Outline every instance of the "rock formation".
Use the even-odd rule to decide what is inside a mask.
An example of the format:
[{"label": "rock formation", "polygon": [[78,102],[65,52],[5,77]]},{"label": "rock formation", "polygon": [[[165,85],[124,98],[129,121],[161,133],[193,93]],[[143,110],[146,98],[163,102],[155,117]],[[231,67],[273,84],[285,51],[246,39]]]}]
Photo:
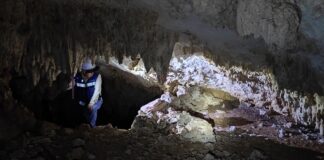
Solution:
[{"label": "rock formation", "polygon": [[[136,131],[146,127],[158,132],[181,135],[181,138],[189,139],[195,142],[211,143],[215,142],[215,131],[225,129],[220,126],[219,117],[231,119],[233,115],[238,115],[254,123],[252,131],[263,126],[284,138],[295,132],[293,126],[310,128],[315,134],[323,135],[324,83],[324,0],[199,0],[77,0],[0,0],[0,111],[1,116],[0,123],[10,134],[0,134],[1,138],[17,135],[29,129],[38,127],[38,120],[48,117],[47,113],[54,113],[50,102],[66,96],[71,78],[79,69],[84,57],[90,57],[103,67],[102,73],[107,72],[107,84],[114,84],[126,83],[125,87],[117,87],[113,90],[129,88],[137,91],[126,93],[147,93],[140,96],[142,100],[129,99],[136,104],[136,108],[125,105],[125,110],[131,110],[134,114],[143,105],[131,128]],[[145,106],[143,101],[151,101],[164,91],[163,96]],[[226,131],[233,132],[238,127],[229,125]],[[124,104],[126,102],[116,102],[109,105]],[[254,151],[252,156],[259,155],[259,151]],[[237,112],[248,112],[248,114],[237,114]],[[265,123],[274,125],[272,129]],[[210,153],[207,158],[216,154]],[[120,117],[128,117],[128,113]],[[118,83],[114,79],[120,80]],[[110,94],[107,89],[106,94]]]}]

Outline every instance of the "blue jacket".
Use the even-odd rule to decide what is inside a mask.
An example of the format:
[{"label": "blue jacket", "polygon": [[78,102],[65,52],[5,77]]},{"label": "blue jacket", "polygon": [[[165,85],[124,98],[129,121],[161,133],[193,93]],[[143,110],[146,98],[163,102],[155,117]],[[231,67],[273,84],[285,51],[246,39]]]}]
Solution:
[{"label": "blue jacket", "polygon": [[74,77],[75,81],[75,85],[74,87],[75,93],[75,97],[78,103],[83,106],[88,105],[93,95],[94,94],[96,81],[99,74],[98,73],[94,73],[94,74],[88,81],[84,81],[82,77],[81,73],[76,73],[78,74]]}]

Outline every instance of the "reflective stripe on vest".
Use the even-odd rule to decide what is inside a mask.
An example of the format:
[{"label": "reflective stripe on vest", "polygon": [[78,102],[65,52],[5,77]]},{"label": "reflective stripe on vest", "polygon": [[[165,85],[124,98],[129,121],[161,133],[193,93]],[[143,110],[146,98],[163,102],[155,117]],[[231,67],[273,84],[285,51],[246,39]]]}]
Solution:
[{"label": "reflective stripe on vest", "polygon": [[77,101],[78,104],[82,106],[87,105],[90,101],[94,93],[95,89],[96,82],[97,78],[99,75],[100,74],[96,73],[90,78],[89,78],[87,82],[84,81],[82,76],[79,72],[75,77],[75,97]]},{"label": "reflective stripe on vest", "polygon": [[95,86],[96,82],[89,82],[91,83],[87,83],[87,85],[88,87]]},{"label": "reflective stripe on vest", "polygon": [[76,86],[79,87],[83,88],[95,86],[96,82],[92,82],[88,83],[85,83],[87,84],[81,83],[76,83]]},{"label": "reflective stripe on vest", "polygon": [[76,83],[76,86],[79,87],[85,88],[85,84],[81,83]]}]

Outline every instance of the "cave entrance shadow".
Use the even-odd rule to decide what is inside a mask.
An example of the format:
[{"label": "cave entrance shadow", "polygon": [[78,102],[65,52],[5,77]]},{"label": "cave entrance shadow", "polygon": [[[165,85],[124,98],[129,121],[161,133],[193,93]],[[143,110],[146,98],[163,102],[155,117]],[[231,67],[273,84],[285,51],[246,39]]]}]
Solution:
[{"label": "cave entrance shadow", "polygon": [[109,123],[116,127],[126,129],[130,128],[141,106],[142,106],[160,97],[163,93],[160,87],[154,86],[148,87],[143,85],[140,81],[139,77],[132,74],[110,66],[100,66],[101,70],[101,74],[103,79],[103,86],[102,93],[104,100],[103,106],[99,111],[97,124],[102,125]]},{"label": "cave entrance shadow", "polygon": [[50,108],[51,115],[50,119],[46,119],[52,121],[62,126],[67,127],[75,127],[80,124],[85,122],[84,121],[82,115],[82,108],[76,104],[74,100],[72,98],[72,90],[68,90],[68,91],[63,92],[56,97],[50,105],[51,110]]},{"label": "cave entrance shadow", "polygon": [[[103,81],[102,88],[102,95],[104,102],[102,106],[98,111],[97,125],[105,125],[111,123],[115,127],[126,129],[130,128],[141,106],[142,106],[160,97],[163,92],[159,87],[146,87],[141,83],[137,82],[136,76],[121,70],[113,68],[105,67],[103,71],[100,72],[102,76]],[[71,98],[72,93],[71,89],[58,95],[52,103],[50,108],[56,108],[52,111],[52,121],[61,125],[65,127],[76,127],[82,123],[86,123],[82,116],[82,110]]]}]

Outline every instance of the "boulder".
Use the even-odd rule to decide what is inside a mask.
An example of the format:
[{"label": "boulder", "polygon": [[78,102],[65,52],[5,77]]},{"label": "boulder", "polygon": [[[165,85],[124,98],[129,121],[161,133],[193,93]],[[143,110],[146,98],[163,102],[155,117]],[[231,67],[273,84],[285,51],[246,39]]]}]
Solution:
[{"label": "boulder", "polygon": [[153,130],[157,130],[162,133],[171,134],[169,133],[180,135],[180,137],[193,142],[201,142],[206,143],[211,142],[215,142],[215,139],[213,131],[212,125],[205,120],[191,115],[190,116],[189,112],[183,111],[177,111],[165,102],[159,100],[155,100],[147,105],[142,107],[139,114],[135,119],[132,126],[132,130],[140,130],[144,129]]},{"label": "boulder", "polygon": [[212,112],[214,112],[217,110],[222,110],[224,111],[232,109],[238,106],[239,106],[239,100],[228,93],[218,89],[216,89],[208,88],[195,86],[188,89],[188,93],[184,95],[182,95],[177,98],[171,103],[175,108],[179,109],[188,110],[201,113],[204,114]]}]

